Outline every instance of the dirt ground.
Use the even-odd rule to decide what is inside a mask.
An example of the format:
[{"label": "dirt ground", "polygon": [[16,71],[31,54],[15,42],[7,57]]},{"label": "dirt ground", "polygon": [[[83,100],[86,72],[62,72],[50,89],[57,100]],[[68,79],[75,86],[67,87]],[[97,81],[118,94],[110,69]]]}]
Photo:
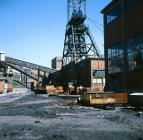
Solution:
[{"label": "dirt ground", "polygon": [[46,95],[37,95],[30,93],[13,93],[5,95],[0,95],[0,140],[143,140],[143,114],[141,110],[135,111],[130,107],[108,107],[104,109],[92,107],[85,107],[77,105],[75,98],[71,98],[53,97]]}]

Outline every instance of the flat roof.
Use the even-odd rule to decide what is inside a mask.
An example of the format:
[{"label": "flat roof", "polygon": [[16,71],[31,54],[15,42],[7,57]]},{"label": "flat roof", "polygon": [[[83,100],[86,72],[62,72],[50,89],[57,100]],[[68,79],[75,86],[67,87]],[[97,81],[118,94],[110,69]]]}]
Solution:
[{"label": "flat roof", "polygon": [[119,2],[119,0],[113,0],[103,9],[102,9],[101,13],[103,13],[103,14],[109,9],[117,2]]},{"label": "flat roof", "polygon": [[[104,61],[106,59],[101,57],[99,58],[87,58],[80,61],[76,63],[76,65],[82,63],[86,61],[97,60],[98,60]],[[75,63],[74,62],[70,62],[70,63],[64,66],[64,68],[67,67],[71,66]]]}]

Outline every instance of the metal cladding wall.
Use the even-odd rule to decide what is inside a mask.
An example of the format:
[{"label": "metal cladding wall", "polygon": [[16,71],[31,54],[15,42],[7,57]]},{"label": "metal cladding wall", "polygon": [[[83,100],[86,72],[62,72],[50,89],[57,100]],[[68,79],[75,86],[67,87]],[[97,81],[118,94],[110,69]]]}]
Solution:
[{"label": "metal cladding wall", "polygon": [[128,38],[135,35],[142,33],[143,33],[143,0],[136,0],[136,5],[135,3],[134,7],[127,11],[126,10],[125,17],[125,34],[126,38]]},{"label": "metal cladding wall", "polygon": [[[113,90],[113,84],[119,85],[118,90],[129,90],[136,89],[143,90],[142,82],[143,80],[143,63],[142,66],[141,64],[139,70],[138,67],[131,70],[129,68],[129,60],[131,56],[128,53],[128,48],[126,48],[131,46],[128,44],[128,40],[136,38],[138,36],[143,35],[143,0],[116,0],[111,2],[108,6],[103,9],[102,12],[104,15],[104,27],[105,35],[104,33],[105,55],[105,59],[106,79],[106,90]],[[109,49],[115,49],[112,47],[118,47],[118,43],[123,50],[123,53],[122,68],[121,72],[109,73]],[[111,22],[107,23],[108,18],[108,14],[120,3],[121,9],[121,15]],[[117,81],[119,83],[116,83],[116,79]],[[142,58],[143,60],[143,55]]]},{"label": "metal cladding wall", "polygon": [[106,24],[105,26],[106,30],[105,37],[105,43],[107,48],[111,48],[109,47],[112,46],[112,45],[117,43],[121,41],[122,39],[122,29],[121,22],[121,18],[119,18],[115,21],[117,22],[113,22],[109,24]]},{"label": "metal cladding wall", "polygon": [[[76,87],[82,85],[80,86],[91,88],[100,88],[98,89],[103,90],[103,84],[96,84],[91,82],[93,81],[92,72],[94,70],[105,70],[104,59],[89,58],[90,59],[86,59],[76,64],[72,63],[69,64],[63,67],[62,70],[57,73],[57,72],[55,73],[53,77],[55,82],[52,84],[57,85],[57,81],[58,81],[58,85],[62,85],[66,91],[67,87],[68,89],[68,83],[73,83],[74,87],[75,85]],[[60,75],[60,79],[59,81],[59,76],[56,75],[59,73]]]},{"label": "metal cladding wall", "polygon": [[72,63],[69,64],[64,67],[63,66],[62,73],[62,84],[66,90],[67,86],[68,88],[68,83],[72,82],[74,84],[72,85],[78,86],[83,85],[81,86],[87,87],[91,87],[91,74],[90,70],[91,70],[90,60],[85,60],[83,61],[82,61],[76,64]]},{"label": "metal cladding wall", "polygon": [[113,45],[114,44],[119,43],[117,42],[121,41],[122,37],[122,18],[120,17],[117,18],[116,21],[113,21],[109,23],[107,23],[108,21],[108,15],[112,9],[116,7],[119,3],[121,6],[120,2],[121,4],[120,0],[117,0],[113,1],[102,10],[102,12],[104,15],[104,43],[106,48],[107,48]]},{"label": "metal cladding wall", "polygon": [[143,78],[143,70],[141,70],[139,71],[129,72],[127,76],[128,85],[126,86],[130,89],[133,89],[131,88],[137,89],[142,91],[143,89],[143,82],[142,84]]},{"label": "metal cladding wall", "polygon": [[78,85],[81,85],[85,87],[91,87],[91,67],[90,60],[84,60],[86,61],[82,61],[78,64],[77,65],[77,77]]},{"label": "metal cladding wall", "polygon": [[[125,13],[125,33],[126,35],[125,34],[126,39],[131,38],[129,37],[133,37],[140,34],[143,34],[143,0],[136,0],[137,2],[134,8],[133,8]],[[135,71],[128,72],[127,75],[127,88],[132,89],[132,88],[136,89],[140,89],[143,90],[143,84],[142,86],[143,76],[143,64],[142,67],[140,70],[136,69]]]}]

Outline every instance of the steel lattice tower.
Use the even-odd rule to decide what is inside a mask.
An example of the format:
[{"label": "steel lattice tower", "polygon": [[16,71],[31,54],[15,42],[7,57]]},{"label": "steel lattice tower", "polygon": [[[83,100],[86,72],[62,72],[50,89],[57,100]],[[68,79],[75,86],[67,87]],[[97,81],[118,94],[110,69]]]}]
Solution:
[{"label": "steel lattice tower", "polygon": [[64,45],[63,56],[63,66],[71,62],[77,63],[78,62],[86,58],[92,57],[96,58],[100,57],[99,52],[93,38],[92,37],[88,27],[84,24],[84,23],[86,19],[86,0],[67,0],[67,11],[68,9],[67,16],[68,14],[67,24],[66,28]]}]

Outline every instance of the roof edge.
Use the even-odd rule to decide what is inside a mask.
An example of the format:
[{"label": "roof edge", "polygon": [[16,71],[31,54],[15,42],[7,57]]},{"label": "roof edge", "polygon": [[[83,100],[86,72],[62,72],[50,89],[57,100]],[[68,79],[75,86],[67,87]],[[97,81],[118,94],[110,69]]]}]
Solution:
[{"label": "roof edge", "polygon": [[104,14],[107,10],[108,9],[116,2],[119,0],[112,0],[106,7],[101,10],[101,13]]}]

